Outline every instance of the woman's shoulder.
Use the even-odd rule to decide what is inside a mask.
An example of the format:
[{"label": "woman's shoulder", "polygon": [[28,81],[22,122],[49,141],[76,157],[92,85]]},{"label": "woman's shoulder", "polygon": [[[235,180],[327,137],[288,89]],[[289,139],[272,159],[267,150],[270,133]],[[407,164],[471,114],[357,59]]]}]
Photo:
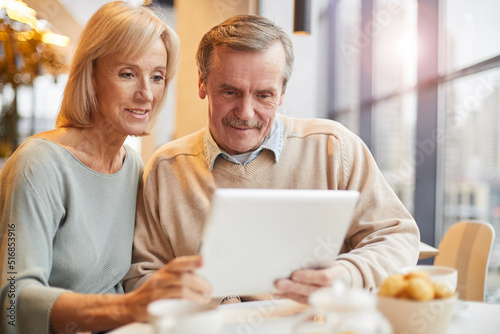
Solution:
[{"label": "woman's shoulder", "polygon": [[56,184],[60,177],[61,170],[65,168],[64,153],[60,151],[56,145],[42,138],[29,137],[20,145],[7,161],[0,173],[0,183],[4,183],[23,187],[20,185],[38,184],[41,182],[47,182],[52,183],[52,185]]},{"label": "woman's shoulder", "polygon": [[4,169],[12,165],[21,170],[27,166],[31,168],[37,167],[38,168],[51,168],[51,166],[58,165],[63,160],[65,160],[63,148],[46,139],[39,137],[28,137],[14,152],[5,164]]}]

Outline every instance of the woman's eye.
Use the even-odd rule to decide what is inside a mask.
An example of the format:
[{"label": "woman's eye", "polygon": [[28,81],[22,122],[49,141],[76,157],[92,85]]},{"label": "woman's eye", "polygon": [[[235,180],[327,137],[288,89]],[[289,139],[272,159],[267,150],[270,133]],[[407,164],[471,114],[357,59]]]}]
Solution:
[{"label": "woman's eye", "polygon": [[154,75],[153,78],[154,81],[158,82],[162,82],[164,79],[164,77],[160,75]]},{"label": "woman's eye", "polygon": [[133,74],[129,72],[125,72],[127,73],[122,73],[121,72],[120,77],[127,78],[132,78]]}]

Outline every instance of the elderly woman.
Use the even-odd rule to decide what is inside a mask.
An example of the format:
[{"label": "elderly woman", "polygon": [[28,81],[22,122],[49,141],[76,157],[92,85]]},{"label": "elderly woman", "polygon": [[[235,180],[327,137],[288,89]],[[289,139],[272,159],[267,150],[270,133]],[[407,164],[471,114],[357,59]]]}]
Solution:
[{"label": "elderly woman", "polygon": [[120,282],[130,267],[137,192],[140,185],[143,165],[137,153],[123,143],[127,136],[143,136],[153,124],[165,100],[167,87],[172,78],[176,64],[178,48],[176,35],[151,8],[134,6],[122,1],[115,1],[101,7],[90,20],[83,32],[75,53],[55,130],[41,133],[27,139],[11,157],[0,174],[1,191],[0,196],[1,333],[40,333],[108,330],[131,322],[146,320],[146,304],[159,298],[186,298],[198,301],[209,301],[210,286],[191,272],[201,265],[198,257],[185,257],[169,263],[138,290],[124,295]]}]

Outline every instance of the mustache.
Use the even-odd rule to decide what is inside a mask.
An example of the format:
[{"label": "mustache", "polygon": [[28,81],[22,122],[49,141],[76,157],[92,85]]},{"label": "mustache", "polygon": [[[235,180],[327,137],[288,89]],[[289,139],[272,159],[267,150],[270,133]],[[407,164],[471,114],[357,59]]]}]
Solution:
[{"label": "mustache", "polygon": [[228,126],[239,127],[254,128],[261,129],[263,125],[261,121],[244,120],[237,118],[224,117],[222,120],[223,125]]}]

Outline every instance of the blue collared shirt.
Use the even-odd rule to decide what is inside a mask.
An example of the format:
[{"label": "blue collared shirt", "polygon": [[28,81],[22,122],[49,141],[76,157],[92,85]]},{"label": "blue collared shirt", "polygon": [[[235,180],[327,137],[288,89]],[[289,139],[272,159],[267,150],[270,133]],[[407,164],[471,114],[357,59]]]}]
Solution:
[{"label": "blue collared shirt", "polygon": [[283,122],[276,116],[270,132],[266,137],[263,142],[256,150],[252,152],[248,159],[243,163],[241,163],[232,156],[219,147],[213,138],[208,127],[207,128],[204,139],[204,145],[207,162],[212,171],[216,159],[219,155],[226,160],[232,163],[245,166],[252,161],[265,149],[272,151],[275,156],[275,162],[278,162],[282,147],[283,139]]}]

